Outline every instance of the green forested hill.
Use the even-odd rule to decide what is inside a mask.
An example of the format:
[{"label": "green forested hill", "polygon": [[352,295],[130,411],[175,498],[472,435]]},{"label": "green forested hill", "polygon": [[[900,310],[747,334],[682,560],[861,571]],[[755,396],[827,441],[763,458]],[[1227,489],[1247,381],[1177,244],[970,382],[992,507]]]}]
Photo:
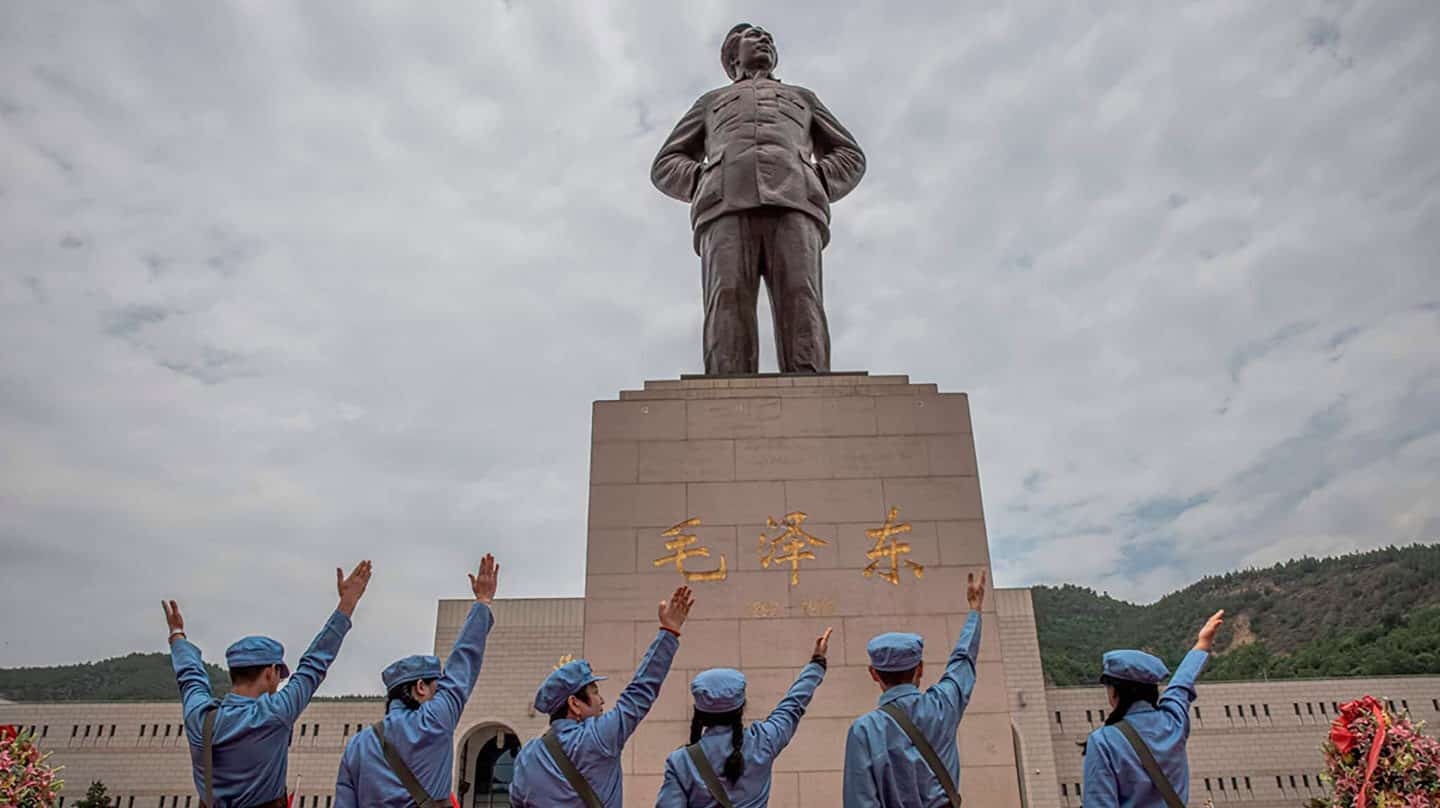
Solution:
[{"label": "green forested hill", "polygon": [[1112,648],[1139,648],[1157,654],[1173,666],[1193,643],[1196,632],[1210,613],[1225,607],[1228,619],[1216,643],[1217,654],[1207,669],[1206,680],[1440,673],[1440,545],[1410,545],[1320,560],[1307,557],[1270,567],[1210,577],[1148,605],[1130,604],[1078,586],[1034,587],[1033,592],[1041,651],[1047,678],[1060,686],[1095,682],[1103,652]]},{"label": "green forested hill", "polygon": [[[96,662],[60,666],[0,669],[0,697],[19,702],[58,701],[161,701],[178,699],[178,691],[169,655],[162,653],[134,653]],[[224,669],[208,663],[207,668],[215,694],[220,695],[229,691],[229,678]]]}]

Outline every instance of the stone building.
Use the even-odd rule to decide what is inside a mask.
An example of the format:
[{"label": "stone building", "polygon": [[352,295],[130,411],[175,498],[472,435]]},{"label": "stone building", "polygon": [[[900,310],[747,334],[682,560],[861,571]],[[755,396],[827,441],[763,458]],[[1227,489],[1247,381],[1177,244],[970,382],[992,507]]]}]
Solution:
[{"label": "stone building", "polygon": [[[824,626],[834,626],[830,669],[793,743],[777,763],[771,804],[777,808],[839,807],[845,733],[854,717],[873,708],[878,692],[866,670],[865,643],[876,632],[906,628],[926,636],[927,681],[937,677],[965,618],[965,577],[990,567],[967,399],[900,376],[835,375],[659,381],[594,405],[585,598],[499,600],[482,672],[457,734],[455,788],[464,806],[503,806],[514,750],[543,731],[547,719],[530,708],[536,686],[563,655],[585,656],[606,675],[609,699],[623,686],[655,631],[654,604],[679,582],[690,580],[705,602],[688,623],[669,681],[625,753],[626,805],[653,805],[666,754],[688,739],[688,680],[702,668],[727,664],[747,671],[752,717],[770,709],[808,657],[810,643]],[[986,599],[977,686],[959,734],[965,804],[996,808],[1080,805],[1080,741],[1104,720],[1105,698],[1101,688],[1045,688],[1029,590],[1001,588]],[[1437,719],[1440,677],[1201,685],[1191,744],[1192,804],[1242,802],[1259,807],[1299,806],[1318,791],[1319,748],[1337,704],[1366,692],[1389,699],[1421,719]],[[124,808],[196,806],[178,703],[0,704],[0,722],[32,726],[65,770],[72,803],[91,779],[103,780]],[[381,700],[314,701],[297,724],[291,741],[290,782],[300,808],[330,808],[343,743],[382,714]],[[434,652],[447,654],[470,603],[445,600],[438,605]]]}]

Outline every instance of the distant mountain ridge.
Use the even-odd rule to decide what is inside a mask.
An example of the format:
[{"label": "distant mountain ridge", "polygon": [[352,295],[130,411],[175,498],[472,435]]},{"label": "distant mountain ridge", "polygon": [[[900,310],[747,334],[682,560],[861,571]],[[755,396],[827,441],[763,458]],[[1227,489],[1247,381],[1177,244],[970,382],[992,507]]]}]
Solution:
[{"label": "distant mountain ridge", "polygon": [[[127,655],[94,662],[55,666],[0,669],[0,697],[18,702],[141,701],[178,700],[178,688],[168,653],[132,653]],[[225,668],[207,663],[206,667],[214,693],[218,696],[228,692],[231,686]]]},{"label": "distant mountain ridge", "polygon": [[[1209,577],[1148,605],[1131,604],[1075,585],[1032,587],[1039,640],[1047,681],[1060,686],[1094,683],[1103,652],[1113,648],[1143,648],[1176,665],[1206,617],[1219,607],[1227,609],[1229,619],[1216,642],[1216,655],[1205,672],[1207,681],[1367,675],[1440,674],[1440,545],[1411,545],[1325,559],[1303,558],[1269,567]],[[135,654],[77,665],[0,669],[0,698],[21,702],[74,701],[165,701],[179,698],[168,653]],[[206,664],[216,696],[229,691],[228,675],[222,667]]]},{"label": "distant mountain ridge", "polygon": [[1174,666],[1193,643],[1195,633],[1212,611],[1225,607],[1228,619],[1215,644],[1216,653],[1205,673],[1206,680],[1264,679],[1440,673],[1440,545],[1415,544],[1323,559],[1303,558],[1268,567],[1209,577],[1148,605],[1135,605],[1074,585],[1032,588],[1042,658],[1047,680],[1058,686],[1095,683],[1102,653],[1113,648],[1139,648],[1157,654]]}]

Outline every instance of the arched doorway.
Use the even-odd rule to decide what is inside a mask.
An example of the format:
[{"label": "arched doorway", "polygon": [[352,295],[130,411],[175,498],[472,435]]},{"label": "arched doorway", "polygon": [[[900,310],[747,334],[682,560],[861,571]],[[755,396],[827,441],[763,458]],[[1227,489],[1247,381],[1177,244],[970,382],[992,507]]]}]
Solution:
[{"label": "arched doorway", "polygon": [[518,736],[509,727],[499,724],[483,724],[471,730],[462,741],[458,754],[459,772],[456,794],[462,808],[506,808],[510,807],[509,786],[513,778],[514,759],[521,746]]}]

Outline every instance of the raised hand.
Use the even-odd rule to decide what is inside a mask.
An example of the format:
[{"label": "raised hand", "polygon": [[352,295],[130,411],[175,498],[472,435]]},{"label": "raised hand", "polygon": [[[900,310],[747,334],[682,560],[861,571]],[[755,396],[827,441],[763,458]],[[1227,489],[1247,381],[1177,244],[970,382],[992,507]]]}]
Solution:
[{"label": "raised hand", "polygon": [[347,616],[353,616],[354,609],[366,589],[372,573],[372,565],[370,560],[362,560],[348,576],[344,576],[341,568],[336,568],[337,591],[340,601],[336,609]]},{"label": "raised hand", "polygon": [[490,605],[497,589],[499,568],[492,555],[487,553],[482,560],[477,574],[469,574],[472,591],[477,601]]},{"label": "raised hand", "polygon": [[668,601],[661,601],[659,605],[659,622],[662,627],[678,634],[696,600],[688,586],[679,586]]},{"label": "raised hand", "polygon": [[1213,614],[1207,621],[1200,631],[1194,649],[1210,652],[1214,638],[1222,624],[1225,611],[1221,609]]},{"label": "raised hand", "polygon": [[166,601],[162,599],[162,607],[172,639],[176,633],[184,633],[184,621],[176,601],[172,600]]},{"label": "raised hand", "polygon": [[973,573],[970,573],[967,577],[967,599],[970,609],[974,611],[980,611],[983,604],[987,572],[982,570],[978,583]]},{"label": "raised hand", "polygon": [[816,639],[814,650],[812,656],[821,657],[826,657],[828,652],[828,644],[833,631],[833,627],[827,627],[823,634]]}]

